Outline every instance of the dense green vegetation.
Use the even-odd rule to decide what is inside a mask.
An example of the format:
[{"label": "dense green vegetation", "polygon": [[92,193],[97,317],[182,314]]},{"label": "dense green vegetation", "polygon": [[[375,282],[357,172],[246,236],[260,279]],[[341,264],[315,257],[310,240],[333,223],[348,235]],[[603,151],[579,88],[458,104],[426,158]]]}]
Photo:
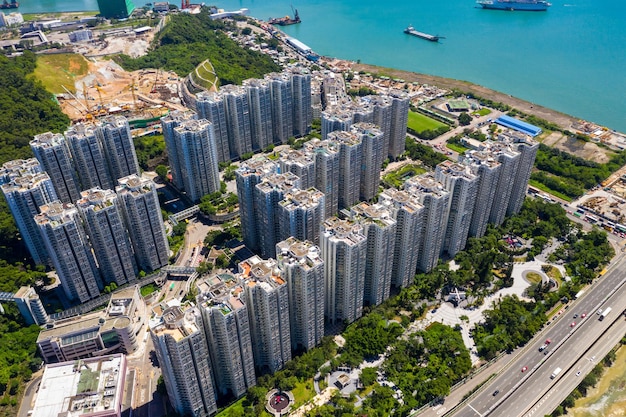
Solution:
[{"label": "dense green vegetation", "polygon": [[422,174],[427,171],[425,169],[415,164],[408,164],[395,171],[391,172],[387,174],[383,177],[383,181],[387,184],[396,188],[401,189],[403,185],[405,180],[411,177]]},{"label": "dense green vegetation", "polygon": [[[33,156],[29,144],[34,135],[48,131],[61,132],[68,126],[69,121],[42,85],[31,76],[36,66],[36,56],[32,53],[25,50],[24,55],[13,58],[0,57],[0,97],[0,164],[13,159],[29,158]],[[0,315],[0,403],[0,416],[17,416],[17,396],[40,362],[34,358],[36,347],[35,341],[39,331],[39,326],[25,327],[23,320],[13,304],[3,304],[7,314]],[[0,195],[0,291],[15,292],[21,285],[33,285],[36,281],[46,279],[42,269],[32,265],[32,260],[21,240],[5,200]]]},{"label": "dense green vegetation", "polygon": [[[406,340],[397,341],[383,366],[387,378],[400,387],[404,394],[405,404],[402,408],[408,410],[425,404],[439,397],[447,395],[452,385],[464,377],[471,368],[471,362],[468,350],[465,346],[460,333],[452,328],[439,323],[432,323],[427,330],[414,333]],[[399,409],[396,415],[402,415]],[[414,391],[416,396],[410,396]]]},{"label": "dense green vegetation", "polygon": [[38,369],[42,360],[35,358],[36,348],[36,340],[40,330],[39,326],[33,325],[26,327],[22,317],[13,303],[2,304],[6,312],[0,316],[0,355],[0,417],[16,416],[18,407],[18,394],[23,391],[25,382],[29,380],[32,373]]},{"label": "dense green vegetation", "polygon": [[503,350],[512,350],[516,347],[524,344],[534,336],[546,321],[545,311],[543,305],[519,300],[516,295],[504,297],[494,305],[494,309],[484,310],[485,325],[476,325],[473,336],[476,341],[478,353],[486,359],[491,359]]},{"label": "dense green vegetation", "polygon": [[438,164],[448,159],[446,156],[434,150],[430,147],[417,142],[411,138],[407,137],[406,142],[406,153],[408,157],[414,160],[420,160],[425,165],[434,168]]},{"label": "dense green vegetation", "polygon": [[205,8],[201,13],[197,14],[184,13],[172,15],[169,23],[154,40],[153,48],[147,55],[134,59],[123,54],[115,59],[126,69],[131,71],[146,68],[160,68],[174,71],[179,75],[183,77],[190,73],[202,62],[209,59],[213,66],[221,85],[230,84],[241,84],[241,81],[250,78],[260,78],[267,73],[280,70],[279,66],[273,62],[269,56],[261,53],[240,47],[236,42],[229,38],[225,32],[234,32],[238,30],[234,23],[221,20],[211,20]]},{"label": "dense green vegetation", "polygon": [[164,156],[165,148],[165,144],[163,135],[148,135],[134,138],[134,145],[140,167],[144,170],[154,170],[157,166],[166,162],[166,157]]},{"label": "dense green vegetation", "polygon": [[69,119],[63,114],[51,95],[43,86],[30,75],[36,67],[36,56],[31,52],[25,50],[24,55],[13,58],[0,56],[0,108],[0,164],[13,159],[28,158],[33,156],[28,143],[33,139],[34,135],[48,131],[61,132],[65,130],[69,124]]}]

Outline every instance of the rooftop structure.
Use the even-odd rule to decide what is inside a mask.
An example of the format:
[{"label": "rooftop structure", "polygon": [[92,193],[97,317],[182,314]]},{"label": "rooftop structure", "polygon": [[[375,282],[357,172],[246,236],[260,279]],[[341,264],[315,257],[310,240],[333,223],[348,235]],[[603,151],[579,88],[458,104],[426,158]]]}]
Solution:
[{"label": "rooftop structure", "polygon": [[541,128],[520,120],[506,115],[502,115],[494,121],[496,123],[508,128],[510,128],[520,132],[528,134],[534,137],[538,135],[542,132]]},{"label": "rooftop structure", "polygon": [[77,417],[121,417],[127,367],[125,356],[121,354],[111,355],[46,365],[36,396],[35,404],[30,415],[34,417],[54,416]]},{"label": "rooftop structure", "polygon": [[122,289],[113,293],[106,309],[104,310],[48,324],[46,328],[41,331],[37,339],[37,346],[45,362],[52,363],[79,359],[117,352],[130,353],[134,352],[138,347],[136,336],[143,326],[146,306],[137,286]]}]

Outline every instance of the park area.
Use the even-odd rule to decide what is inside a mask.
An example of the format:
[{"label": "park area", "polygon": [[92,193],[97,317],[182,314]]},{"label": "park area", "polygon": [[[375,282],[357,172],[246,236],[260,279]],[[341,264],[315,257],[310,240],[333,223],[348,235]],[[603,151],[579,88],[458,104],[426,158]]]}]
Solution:
[{"label": "park area", "polygon": [[409,111],[408,118],[408,128],[418,133],[428,130],[435,130],[446,126],[445,124],[424,115],[413,111]]}]

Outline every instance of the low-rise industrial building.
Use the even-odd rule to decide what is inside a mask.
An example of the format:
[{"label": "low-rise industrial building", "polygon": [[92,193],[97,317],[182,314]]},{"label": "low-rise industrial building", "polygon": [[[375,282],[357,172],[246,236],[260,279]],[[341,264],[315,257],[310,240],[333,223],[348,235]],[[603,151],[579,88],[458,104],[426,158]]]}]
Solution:
[{"label": "low-rise industrial building", "polygon": [[28,415],[34,417],[60,416],[69,417],[121,417],[123,397],[127,366],[125,356],[121,354],[107,356],[46,365],[36,396],[34,408],[30,410]]},{"label": "low-rise industrial building", "polygon": [[49,323],[47,328],[41,331],[37,340],[38,348],[46,364],[99,356],[118,352],[129,353],[133,352],[138,348],[137,337],[143,327],[146,307],[142,297],[139,293],[139,288],[135,286],[120,291],[114,294],[105,310],[55,323]]}]

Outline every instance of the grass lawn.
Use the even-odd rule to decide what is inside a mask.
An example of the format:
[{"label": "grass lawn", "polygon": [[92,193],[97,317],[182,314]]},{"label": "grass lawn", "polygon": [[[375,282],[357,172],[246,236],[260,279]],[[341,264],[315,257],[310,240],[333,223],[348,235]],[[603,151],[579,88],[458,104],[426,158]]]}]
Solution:
[{"label": "grass lawn", "polygon": [[141,295],[145,297],[146,296],[158,290],[158,286],[156,284],[152,283],[151,283],[141,287],[140,292]]},{"label": "grass lawn", "polygon": [[472,113],[472,114],[481,116],[485,116],[491,113],[491,110],[487,108],[481,108],[481,109],[477,111]]},{"label": "grass lawn", "polygon": [[559,198],[569,202],[573,201],[574,200],[570,197],[557,191],[555,191],[544,185],[544,184],[531,179],[530,181],[529,179],[529,185],[545,192],[553,195]]},{"label": "grass lawn", "polygon": [[397,188],[401,188],[404,182],[407,178],[422,174],[427,170],[415,164],[408,164],[395,171],[389,173],[384,176],[383,181]]},{"label": "grass lawn", "polygon": [[540,274],[534,272],[530,272],[526,274],[525,278],[530,282],[533,284],[537,284],[541,282],[542,280],[542,278]]},{"label": "grass lawn", "polygon": [[34,77],[42,82],[45,88],[50,92],[54,94],[65,93],[62,87],[62,85],[69,89],[70,91],[75,92],[74,81],[75,77],[82,77],[88,73],[88,61],[80,55],[76,54],[54,54],[52,55],[39,55],[37,58],[37,65],[34,72]]},{"label": "grass lawn", "polygon": [[455,143],[448,143],[447,142],[446,147],[462,155],[469,149],[465,147]]},{"label": "grass lawn", "polygon": [[210,72],[211,68],[211,64],[207,62],[203,62],[196,68],[198,77],[194,73],[194,80],[199,84],[203,86],[208,89],[210,89],[214,86],[217,86],[217,77],[214,73]]},{"label": "grass lawn", "polygon": [[419,113],[409,111],[408,118],[408,127],[412,129],[417,132],[422,132],[426,130],[433,130],[442,127],[448,126],[436,120]]},{"label": "grass lawn", "polygon": [[295,402],[293,409],[297,408],[314,397],[316,394],[313,385],[313,378],[305,380],[304,382],[298,382],[292,392],[294,396]]},{"label": "grass lawn", "polygon": [[562,281],[562,277],[561,273],[559,269],[553,266],[552,266],[550,270],[546,272],[546,275],[553,279],[558,283],[560,284]]}]

